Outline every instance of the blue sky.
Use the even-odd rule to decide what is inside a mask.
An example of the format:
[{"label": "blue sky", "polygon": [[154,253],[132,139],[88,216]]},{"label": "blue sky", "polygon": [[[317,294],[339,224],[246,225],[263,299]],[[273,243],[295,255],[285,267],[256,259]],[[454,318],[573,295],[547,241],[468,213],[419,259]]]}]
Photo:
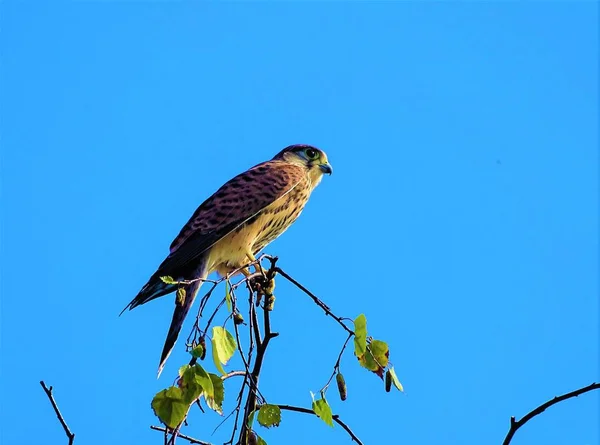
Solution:
[{"label": "blue sky", "polygon": [[[174,303],[169,296],[117,317],[167,253],[169,244],[196,207],[226,180],[293,143],[313,143],[327,152],[335,172],[321,183],[298,222],[266,251],[279,256],[281,266],[346,317],[366,313],[370,334],[391,344],[391,358],[407,393],[384,393],[380,380],[359,367],[349,352],[341,362],[350,393],[344,404],[331,392],[331,405],[366,444],[386,443],[475,445],[501,443],[513,414],[519,417],[551,397],[598,380],[598,47],[597,6],[591,2],[411,2],[245,3],[87,2],[22,4],[4,2],[1,7],[1,327],[1,391],[0,442],[8,444],[67,443],[38,383],[42,378],[55,387],[55,394],[79,444],[160,444],[163,438],[148,426],[157,423],[149,406],[153,393],[169,385],[186,356],[181,342],[159,381],[154,375]],[[302,294],[279,279],[273,325],[282,335],[273,341],[263,374],[262,391],[270,402],[310,406],[310,394],[325,384],[345,335]],[[600,395],[591,393],[552,408],[518,432],[512,444],[591,445],[599,443]],[[308,416],[285,412],[281,426],[261,433],[270,444],[351,444],[347,434]],[[210,436],[220,418],[193,412],[187,434],[221,444],[229,426]],[[239,382],[229,382],[226,408],[230,407]]]}]

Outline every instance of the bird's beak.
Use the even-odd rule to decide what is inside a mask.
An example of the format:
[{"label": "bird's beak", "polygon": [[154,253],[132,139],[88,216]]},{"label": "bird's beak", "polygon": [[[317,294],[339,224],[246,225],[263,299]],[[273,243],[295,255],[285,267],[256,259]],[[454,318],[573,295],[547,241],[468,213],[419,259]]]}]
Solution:
[{"label": "bird's beak", "polygon": [[325,164],[320,164],[319,167],[324,174],[326,173],[327,174],[331,175],[333,170],[332,169],[331,165],[328,163],[323,163]]}]

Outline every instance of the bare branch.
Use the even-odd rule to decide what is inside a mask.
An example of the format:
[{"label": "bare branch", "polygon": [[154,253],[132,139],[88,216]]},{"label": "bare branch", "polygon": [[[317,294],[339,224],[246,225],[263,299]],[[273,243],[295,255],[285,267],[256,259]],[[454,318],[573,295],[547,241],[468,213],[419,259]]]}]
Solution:
[{"label": "bare branch", "polygon": [[[254,334],[257,346],[257,352],[250,378],[253,380],[255,387],[258,388],[258,384],[263,362],[268,345],[271,339],[278,335],[271,331],[270,314],[270,310],[266,301],[263,302],[263,327],[264,331],[262,339],[260,337],[260,330],[258,327],[258,319],[251,297],[250,304],[251,322],[255,327]],[[250,414],[256,407],[256,400],[259,393],[256,389],[250,388],[246,402],[239,439],[238,443],[245,444],[249,433],[246,420]],[[267,257],[271,262],[271,266],[264,276],[262,285],[274,280],[277,257]],[[261,294],[257,291],[257,300]]]},{"label": "bare branch", "polygon": [[[340,421],[339,415],[333,415],[332,418],[335,422],[343,428],[358,445],[364,445],[363,443],[352,431],[341,419]],[[315,415],[317,414],[313,410],[305,408],[288,405],[277,405],[280,409]]]},{"label": "bare branch", "polygon": [[40,381],[40,385],[41,385],[50,401],[55,412],[68,438],[68,444],[71,445],[74,443],[75,434],[70,430],[59,409],[52,393],[54,387],[50,386],[48,389],[44,381]]},{"label": "bare branch", "polygon": [[[257,388],[264,358],[269,342],[273,337],[272,333],[267,329],[269,316],[269,312],[265,306],[264,313],[264,320],[263,324],[265,327],[264,337],[259,345],[257,345],[257,353],[253,369],[249,378],[254,381],[255,388]],[[241,430],[239,443],[246,443],[246,439],[248,431],[246,420],[250,414],[256,407],[257,392],[254,388],[250,388],[246,402]]]},{"label": "bare branch", "polygon": [[590,385],[565,394],[557,396],[541,405],[536,408],[517,421],[513,415],[510,420],[510,428],[508,433],[503,442],[503,445],[508,445],[512,439],[517,430],[534,417],[544,412],[548,408],[562,401],[573,398],[585,393],[596,389],[600,389],[600,383],[593,383]]},{"label": "bare branch", "polygon": [[[177,432],[174,437],[179,437],[188,441],[193,444],[204,445],[212,445],[211,443],[202,441],[183,434],[179,432]],[[153,430],[164,432],[166,436],[170,431],[170,430],[165,427],[161,427],[152,425],[149,427]]]},{"label": "bare branch", "polygon": [[343,320],[345,318],[339,317],[332,313],[329,307],[321,300],[301,284],[281,269],[279,267],[275,267],[275,272],[280,274],[310,297],[315,303],[325,311],[326,315],[328,315],[335,319],[348,333],[354,335],[354,333],[351,329],[347,327]]}]

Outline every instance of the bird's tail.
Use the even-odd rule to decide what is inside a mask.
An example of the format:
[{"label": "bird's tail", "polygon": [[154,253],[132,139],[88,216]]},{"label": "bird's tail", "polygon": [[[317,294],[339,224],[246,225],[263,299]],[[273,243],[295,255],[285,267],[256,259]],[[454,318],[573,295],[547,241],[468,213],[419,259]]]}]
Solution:
[{"label": "bird's tail", "polygon": [[168,284],[162,281],[157,271],[150,279],[139,292],[133,300],[123,309],[119,315],[122,315],[127,309],[131,310],[154,299],[173,292],[177,289],[177,285],[173,284]]},{"label": "bird's tail", "polygon": [[175,308],[170,326],[167,335],[163,349],[157,375],[159,378],[169,356],[173,349],[185,319],[195,299],[203,280],[208,275],[202,270],[197,281],[185,286],[185,293],[182,297],[179,293],[175,300]]}]

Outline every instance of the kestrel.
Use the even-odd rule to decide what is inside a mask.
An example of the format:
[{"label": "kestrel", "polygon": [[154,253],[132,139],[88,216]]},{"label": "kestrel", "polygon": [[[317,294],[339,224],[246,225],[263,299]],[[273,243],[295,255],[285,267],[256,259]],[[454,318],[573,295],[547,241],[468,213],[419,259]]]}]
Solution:
[{"label": "kestrel", "polygon": [[292,145],[285,148],[270,160],[257,165],[230,180],[200,205],[170,246],[170,253],[136,296],[124,310],[131,309],[177,290],[178,285],[164,283],[160,277],[169,276],[177,281],[197,280],[185,286],[185,298],[176,298],[174,312],[162,353],[158,370],[159,376],[174,346],[185,319],[204,279],[215,270],[223,276],[254,261],[256,254],[285,231],[299,216],[314,189],[319,184],[324,173],[331,174],[332,169],[324,152],[310,145]]}]

